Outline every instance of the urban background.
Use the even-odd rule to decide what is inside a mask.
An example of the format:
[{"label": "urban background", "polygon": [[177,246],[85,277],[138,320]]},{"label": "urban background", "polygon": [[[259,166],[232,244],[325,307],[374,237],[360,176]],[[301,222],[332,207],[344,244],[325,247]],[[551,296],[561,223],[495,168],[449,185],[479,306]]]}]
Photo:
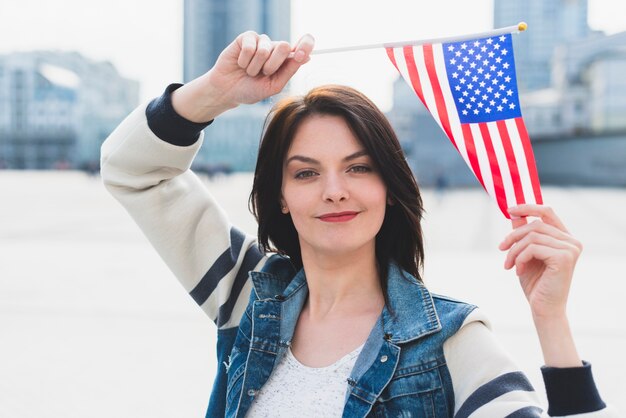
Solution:
[{"label": "urban background", "polygon": [[[442,0],[438,2],[361,0],[109,0],[105,2],[78,0],[1,0],[0,5],[0,308],[0,417],[25,418],[46,416],[74,418],[145,417],[160,418],[204,416],[216,369],[216,329],[185,291],[123,207],[108,194],[97,174],[101,142],[134,107],[160,94],[169,83],[187,81],[210,67],[219,52],[237,33],[250,28],[293,42],[305,33],[314,34],[319,48],[476,33],[526,20],[529,30],[514,37],[523,114],[530,129],[543,187],[543,197],[586,248],[577,264],[568,312],[581,356],[593,365],[594,377],[606,402],[625,412],[626,336],[623,309],[626,233],[625,113],[626,5],[612,0]],[[363,91],[392,119],[420,183],[429,187],[442,180],[449,188],[424,187],[425,280],[430,290],[479,305],[491,320],[494,334],[543,396],[540,366],[543,360],[527,306],[514,273],[501,268],[506,255],[496,248],[511,227],[489,196],[478,186],[464,162],[416,97],[397,76],[383,49],[316,56],[293,77],[288,93],[301,94],[322,83],[347,84]],[[234,225],[253,236],[258,228],[247,206],[256,151],[265,115],[275,98],[254,106],[245,106],[221,116],[206,130],[206,140],[193,166],[200,172],[233,171],[232,175],[201,178]]]},{"label": "urban background", "polygon": [[[626,72],[626,32],[607,34],[588,26],[588,0],[494,0],[493,5],[493,27],[503,27],[525,20],[531,29],[514,37],[516,63],[524,117],[531,135],[542,184],[626,186],[626,78],[619,76]],[[4,52],[0,57],[0,169],[77,169],[97,173],[100,145],[110,132],[141,101],[139,81],[126,78],[110,62],[93,60],[79,52],[54,50]],[[276,39],[291,39],[292,4],[290,0],[185,0],[182,4],[182,81],[189,81],[211,67],[221,50],[241,31],[252,29]],[[439,182],[453,186],[472,186],[478,184],[427,111],[404,82],[399,78],[393,85],[392,104],[387,114],[398,133],[411,165],[421,184],[429,186]],[[241,107],[224,115],[206,131],[206,141],[193,168],[205,173],[253,170],[258,143],[265,118],[272,100],[255,105]]]}]

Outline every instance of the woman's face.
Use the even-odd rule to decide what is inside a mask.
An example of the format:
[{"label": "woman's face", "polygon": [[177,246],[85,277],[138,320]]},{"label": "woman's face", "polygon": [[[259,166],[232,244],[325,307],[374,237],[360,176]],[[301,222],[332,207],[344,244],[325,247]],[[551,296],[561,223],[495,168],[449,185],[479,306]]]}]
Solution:
[{"label": "woman's face", "polygon": [[289,213],[298,233],[302,253],[333,256],[363,251],[375,253],[375,238],[384,220],[387,197],[386,187],[374,164],[343,118],[329,115],[315,115],[304,120],[298,128],[284,162],[282,185],[282,197],[283,213]]}]

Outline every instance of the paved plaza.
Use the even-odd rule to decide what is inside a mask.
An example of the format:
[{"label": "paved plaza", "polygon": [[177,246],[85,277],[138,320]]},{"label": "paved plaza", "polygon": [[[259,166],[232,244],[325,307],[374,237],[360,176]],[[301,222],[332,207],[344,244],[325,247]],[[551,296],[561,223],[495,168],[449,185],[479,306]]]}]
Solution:
[{"label": "paved plaza", "polygon": [[[188,296],[123,209],[103,188],[100,178],[77,172],[34,172],[0,171],[0,418],[53,417],[74,418],[145,417],[157,418],[204,417],[215,370],[215,327]],[[496,335],[537,387],[541,387],[541,354],[523,295],[512,272],[503,270],[504,254],[496,248],[510,227],[488,196],[480,189],[439,192],[424,190],[426,247],[425,281],[431,290],[477,304],[491,317]],[[626,405],[624,377],[626,373],[626,317],[623,306],[626,281],[626,189],[547,188],[543,188],[545,201],[555,208],[565,223],[585,247],[578,266],[568,309],[581,356],[593,363],[596,379],[604,398],[624,413]],[[240,174],[205,182],[230,215],[232,222],[254,235],[255,222],[246,209],[252,175]]]}]

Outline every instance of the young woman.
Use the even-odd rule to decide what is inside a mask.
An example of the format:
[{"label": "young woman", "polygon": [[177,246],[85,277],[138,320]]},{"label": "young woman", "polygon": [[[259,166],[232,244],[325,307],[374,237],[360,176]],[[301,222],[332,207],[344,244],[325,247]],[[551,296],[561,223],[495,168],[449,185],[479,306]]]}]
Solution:
[{"label": "young woman", "polygon": [[[207,416],[293,417],[310,416],[520,417],[544,415],[528,381],[497,344],[483,315],[474,306],[429,293],[419,276],[424,255],[421,227],[422,203],[418,189],[391,126],[375,105],[359,92],[342,86],[322,86],[301,97],[283,99],[271,111],[260,147],[251,198],[252,209],[259,223],[258,243],[235,228],[189,167],[202,143],[202,130],[222,113],[243,103],[254,103],[280,92],[299,67],[308,61],[314,39],[305,35],[295,47],[247,31],[226,48],[210,71],[186,85],[170,85],[162,96],[136,109],[102,145],[102,175],[107,189],[124,205],[187,290],[218,327],[218,368]],[[508,252],[505,268],[515,267],[532,312],[546,363],[543,370],[552,417],[588,413],[595,417],[614,417],[596,391],[589,364],[580,361],[569,329],[565,308],[574,266],[582,247],[549,207],[528,205],[510,208],[515,227],[499,247]],[[524,220],[528,215],[542,219],[528,224]]]}]

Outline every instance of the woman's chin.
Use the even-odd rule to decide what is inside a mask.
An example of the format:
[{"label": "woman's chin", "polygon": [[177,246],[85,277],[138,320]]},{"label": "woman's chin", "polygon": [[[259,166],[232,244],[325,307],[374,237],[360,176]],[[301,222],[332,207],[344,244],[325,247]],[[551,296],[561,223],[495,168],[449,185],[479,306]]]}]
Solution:
[{"label": "woman's chin", "polygon": [[[345,259],[353,257],[367,257],[375,254],[374,250],[375,246],[373,242],[356,242],[352,240],[342,239],[338,239],[336,240],[327,240],[314,246],[308,246],[312,254],[326,258],[338,258]],[[305,254],[306,250],[302,247],[303,256]]]}]

